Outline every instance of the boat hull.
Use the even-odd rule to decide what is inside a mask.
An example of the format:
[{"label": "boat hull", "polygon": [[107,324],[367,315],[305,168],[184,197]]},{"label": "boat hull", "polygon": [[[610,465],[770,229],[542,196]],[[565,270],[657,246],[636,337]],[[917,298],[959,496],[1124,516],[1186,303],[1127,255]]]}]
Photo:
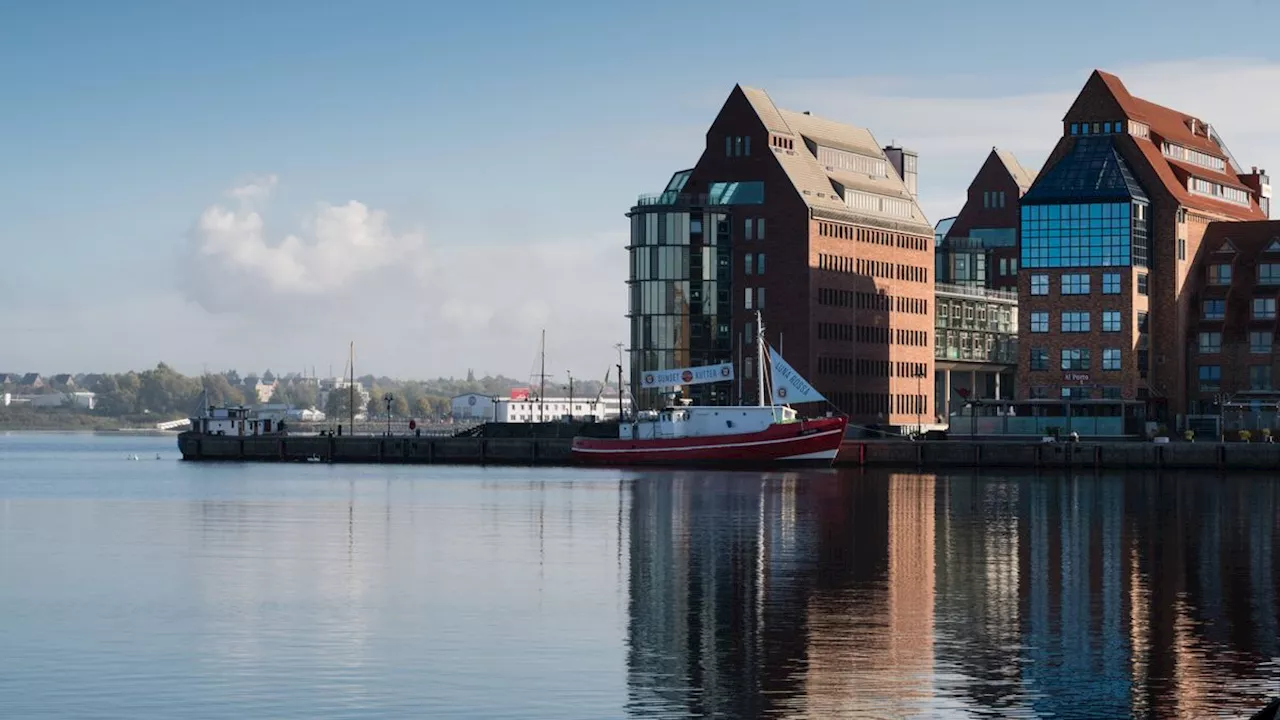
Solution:
[{"label": "boat hull", "polygon": [[840,417],[772,424],[761,432],[679,438],[647,439],[607,439],[574,437],[572,447],[573,457],[578,463],[617,466],[648,465],[687,466],[691,465],[744,466],[779,465],[791,466],[806,465],[829,466],[834,462],[844,436],[847,419]]}]

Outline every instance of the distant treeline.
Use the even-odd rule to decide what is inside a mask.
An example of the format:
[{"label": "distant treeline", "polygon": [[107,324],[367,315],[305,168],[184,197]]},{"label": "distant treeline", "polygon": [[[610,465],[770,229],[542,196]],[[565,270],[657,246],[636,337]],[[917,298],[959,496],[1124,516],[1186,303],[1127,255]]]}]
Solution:
[{"label": "distant treeline", "polygon": [[[90,374],[77,376],[74,387],[47,387],[35,390],[4,386],[4,391],[16,393],[85,390],[95,393],[96,408],[89,415],[107,418],[149,417],[157,420],[185,417],[196,411],[200,393],[207,390],[210,403],[220,405],[258,405],[257,386],[261,383],[276,385],[269,402],[288,404],[298,408],[318,408],[331,417],[342,417],[348,413],[349,391],[327,392],[327,402],[321,407],[321,382],[298,374],[278,376],[268,370],[261,375],[242,375],[234,370],[195,376],[183,375],[162,362],[153,370],[115,374]],[[498,375],[476,378],[470,371],[465,379],[448,378],[420,381],[366,375],[357,378],[357,383],[368,392],[368,414],[382,418],[386,413],[385,395],[392,395],[391,410],[394,416],[438,420],[449,418],[451,397],[472,392],[502,396],[517,387],[529,387],[530,383]],[[573,392],[578,397],[594,397],[603,387],[601,380],[575,380]],[[546,383],[547,396],[568,394],[567,384]],[[23,409],[23,417],[34,409]],[[18,417],[10,411],[11,421]]]}]

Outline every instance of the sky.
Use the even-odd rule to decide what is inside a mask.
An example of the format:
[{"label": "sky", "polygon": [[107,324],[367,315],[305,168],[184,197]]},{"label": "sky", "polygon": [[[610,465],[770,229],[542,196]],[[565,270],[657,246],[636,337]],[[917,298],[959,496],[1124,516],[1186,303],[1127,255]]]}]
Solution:
[{"label": "sky", "polygon": [[1011,150],[1036,169],[1058,139],[1062,115],[1094,67],[1118,73],[1133,94],[1198,115],[1215,125],[1240,163],[1279,170],[1280,4],[1242,0],[1218,8],[1177,0],[1070,8],[1048,3],[931,0],[833,3],[812,14],[765,2],[525,3],[227,1],[215,3],[65,1],[0,3],[0,371],[45,373],[142,369],[163,361],[186,373],[216,370],[340,373],[354,341],[357,372],[412,378],[502,373],[522,380],[537,371],[540,333],[545,328],[548,375],[603,376],[626,340],[626,212],[639,194],[660,190],[672,173],[697,162],[708,127],[736,82],[767,89],[778,105],[868,127],[882,145],[894,142],[920,152],[920,205],[931,223],[958,212],[968,184],[993,145]]}]

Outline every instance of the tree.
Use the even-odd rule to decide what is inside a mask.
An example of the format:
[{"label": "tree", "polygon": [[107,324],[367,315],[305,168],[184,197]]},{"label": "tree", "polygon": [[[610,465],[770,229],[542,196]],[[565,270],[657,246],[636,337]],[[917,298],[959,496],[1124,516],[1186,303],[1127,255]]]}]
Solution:
[{"label": "tree", "polygon": [[324,410],[327,417],[330,421],[344,422],[350,418],[350,390],[347,388],[337,388],[328,393],[327,399]]},{"label": "tree", "polygon": [[241,390],[231,384],[226,376],[221,374],[208,374],[203,377],[203,385],[208,397],[208,402],[213,405],[227,406],[242,405],[246,402]]}]

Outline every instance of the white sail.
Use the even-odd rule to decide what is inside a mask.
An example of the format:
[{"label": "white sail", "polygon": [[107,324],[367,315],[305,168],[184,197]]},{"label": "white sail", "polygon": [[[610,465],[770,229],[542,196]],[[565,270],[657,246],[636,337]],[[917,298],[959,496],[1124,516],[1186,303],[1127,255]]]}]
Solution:
[{"label": "white sail", "polygon": [[770,346],[769,351],[769,361],[771,369],[772,399],[774,404],[792,404],[822,401],[826,398],[815,389],[787,363],[777,351]]}]

